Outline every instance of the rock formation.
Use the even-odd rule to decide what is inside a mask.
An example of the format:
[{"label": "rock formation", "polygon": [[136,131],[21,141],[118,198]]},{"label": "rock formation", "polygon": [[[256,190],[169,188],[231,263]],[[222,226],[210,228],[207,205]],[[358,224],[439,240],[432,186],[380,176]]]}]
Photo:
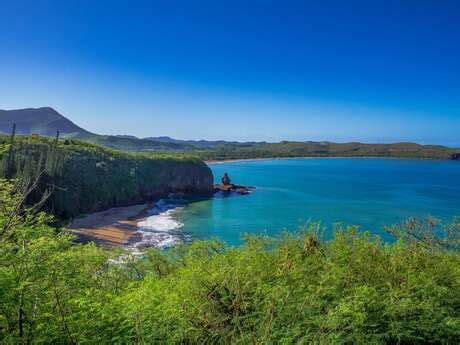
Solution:
[{"label": "rock formation", "polygon": [[231,180],[227,173],[225,173],[221,180],[221,184],[218,184],[214,185],[214,191],[217,192],[223,192],[228,193],[232,192],[240,194],[247,194],[251,191],[255,189],[255,187],[248,186],[236,185],[231,183]]}]

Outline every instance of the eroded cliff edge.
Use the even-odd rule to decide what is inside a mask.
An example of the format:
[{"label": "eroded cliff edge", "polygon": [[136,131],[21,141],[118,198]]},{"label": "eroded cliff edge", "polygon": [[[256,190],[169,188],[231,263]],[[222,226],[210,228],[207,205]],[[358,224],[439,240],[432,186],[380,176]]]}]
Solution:
[{"label": "eroded cliff edge", "polygon": [[71,218],[81,214],[99,211],[118,206],[126,206],[151,201],[166,196],[170,193],[182,193],[187,196],[200,197],[212,196],[213,190],[213,176],[209,167],[202,161],[196,158],[184,156],[180,157],[154,153],[134,154],[102,148],[102,147],[78,141],[68,140],[56,142],[42,137],[16,137],[12,146],[7,137],[0,136],[1,176],[7,172],[10,178],[32,175],[41,170],[45,169],[37,196],[52,185],[53,191],[45,206],[49,211],[62,218]]},{"label": "eroded cliff edge", "polygon": [[[83,162],[79,159],[69,159],[63,169],[62,177],[56,180],[59,181],[67,175],[76,175],[74,180],[70,185],[66,183],[70,188],[68,193],[57,192],[54,212],[67,217],[76,215],[74,209],[78,210],[77,214],[93,212],[119,206],[123,206],[152,201],[167,196],[171,193],[179,193],[192,197],[207,197],[212,195],[213,189],[213,175],[208,166],[199,160],[189,159],[151,158],[132,159],[100,160],[89,157]],[[83,165],[87,167],[77,174],[73,173]],[[79,207],[67,207],[63,205],[76,205]]]}]

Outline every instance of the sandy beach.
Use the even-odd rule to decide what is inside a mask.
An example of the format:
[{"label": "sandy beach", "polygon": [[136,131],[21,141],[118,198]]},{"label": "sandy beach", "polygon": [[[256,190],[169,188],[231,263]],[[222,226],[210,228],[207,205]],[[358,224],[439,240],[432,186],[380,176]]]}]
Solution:
[{"label": "sandy beach", "polygon": [[81,242],[93,241],[101,245],[116,246],[120,246],[136,242],[141,240],[141,235],[136,231],[138,230],[137,223],[145,218],[149,209],[153,208],[155,204],[141,204],[132,206],[112,208],[104,211],[93,213],[83,217],[75,219],[69,227],[78,237]]}]

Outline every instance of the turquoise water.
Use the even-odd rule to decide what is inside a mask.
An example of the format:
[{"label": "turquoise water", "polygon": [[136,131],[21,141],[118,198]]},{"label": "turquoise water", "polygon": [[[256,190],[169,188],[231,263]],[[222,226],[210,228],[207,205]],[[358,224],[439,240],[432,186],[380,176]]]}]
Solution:
[{"label": "turquoise water", "polygon": [[[257,186],[256,191],[246,196],[217,197],[211,200],[194,202],[174,212],[171,216],[182,225],[180,230],[192,239],[206,239],[217,237],[229,244],[236,245],[241,243],[241,235],[245,233],[261,233],[275,236],[286,229],[295,231],[309,220],[320,221],[325,225],[330,226],[337,222],[360,225],[362,229],[389,239],[381,226],[400,222],[408,217],[425,217],[429,215],[448,220],[455,216],[460,216],[460,162],[389,159],[326,159],[298,159],[236,162],[211,165],[216,181],[227,171],[233,183]],[[332,229],[326,235],[331,236]]]}]

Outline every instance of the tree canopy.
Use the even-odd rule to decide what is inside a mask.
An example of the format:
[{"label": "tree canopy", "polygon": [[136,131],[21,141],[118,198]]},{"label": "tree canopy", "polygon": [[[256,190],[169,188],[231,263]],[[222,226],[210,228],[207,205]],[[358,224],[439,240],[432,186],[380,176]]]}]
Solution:
[{"label": "tree canopy", "polygon": [[[418,236],[432,230],[404,224],[392,228],[393,233],[420,234],[416,236],[403,236],[395,244],[386,244],[366,233],[360,233],[356,227],[337,228],[333,241],[323,241],[318,233],[319,225],[313,224],[308,229],[277,238],[247,237],[242,247],[228,247],[217,241],[198,241],[168,250],[147,249],[143,257],[133,256],[120,250],[107,250],[91,244],[74,244],[68,230],[54,227],[52,217],[23,202],[25,194],[34,184],[0,180],[0,339],[1,343],[124,343],[373,343],[456,343],[460,336],[460,256],[456,248],[434,244],[430,236]],[[448,230],[458,238],[459,224],[455,221]]]}]

